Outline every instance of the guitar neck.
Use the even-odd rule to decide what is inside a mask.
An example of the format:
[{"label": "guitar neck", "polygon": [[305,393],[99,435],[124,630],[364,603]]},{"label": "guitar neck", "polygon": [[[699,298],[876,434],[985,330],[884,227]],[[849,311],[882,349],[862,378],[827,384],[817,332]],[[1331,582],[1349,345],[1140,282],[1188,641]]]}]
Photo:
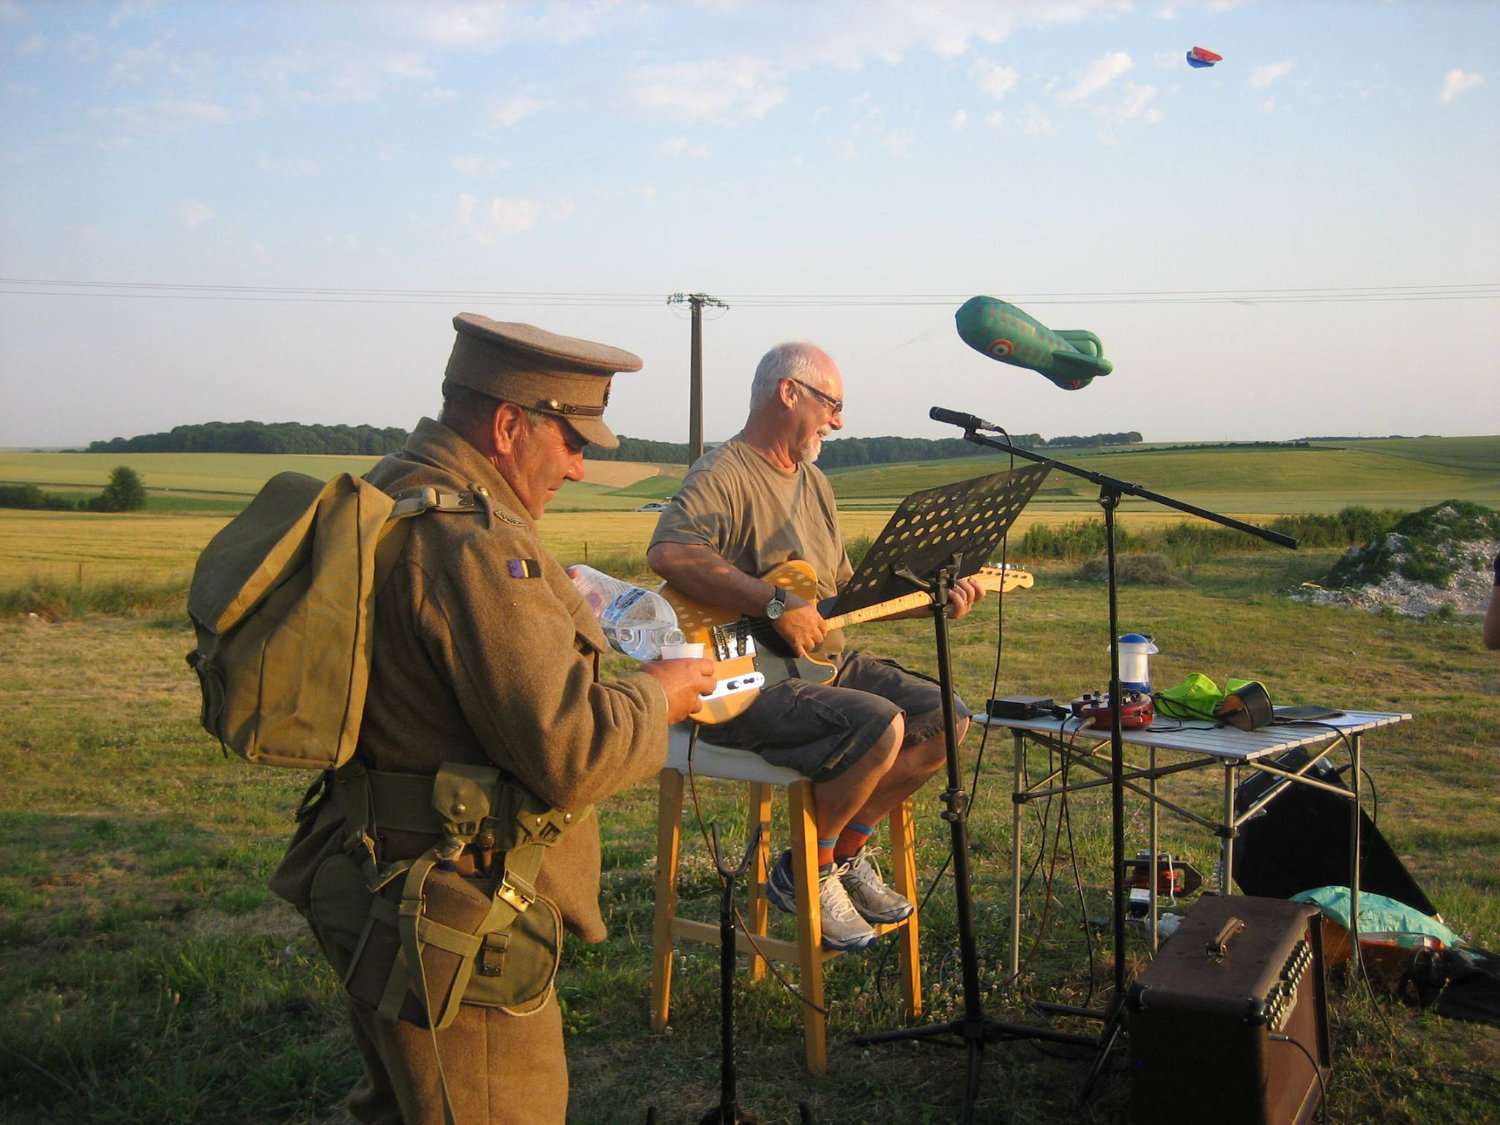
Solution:
[{"label": "guitar neck", "polygon": [[[827,626],[830,631],[903,612],[909,609],[922,607],[932,604],[932,596],[920,590],[910,594],[856,610],[827,619]],[[1010,568],[985,567],[971,576],[988,591],[1002,590],[1007,592],[1013,589],[1033,586],[1033,577],[1030,573]]]}]

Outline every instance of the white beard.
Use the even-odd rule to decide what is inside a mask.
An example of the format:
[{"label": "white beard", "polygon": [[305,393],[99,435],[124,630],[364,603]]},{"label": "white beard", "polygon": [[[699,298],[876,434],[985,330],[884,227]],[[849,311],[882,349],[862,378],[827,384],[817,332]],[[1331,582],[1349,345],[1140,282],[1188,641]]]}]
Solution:
[{"label": "white beard", "polygon": [[824,438],[829,430],[820,430],[799,449],[799,457],[802,462],[811,464],[816,463],[821,452]]}]

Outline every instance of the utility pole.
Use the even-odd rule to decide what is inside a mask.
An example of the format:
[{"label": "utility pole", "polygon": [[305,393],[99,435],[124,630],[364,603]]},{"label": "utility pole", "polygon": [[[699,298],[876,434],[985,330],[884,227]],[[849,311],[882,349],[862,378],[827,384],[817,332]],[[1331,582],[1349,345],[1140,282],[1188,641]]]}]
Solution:
[{"label": "utility pole", "polygon": [[701,457],[704,450],[702,408],[703,404],[702,387],[702,340],[701,311],[704,305],[719,308],[728,308],[727,304],[714,297],[700,293],[688,294],[676,293],[667,298],[667,304],[691,304],[691,316],[689,422],[689,465]]}]

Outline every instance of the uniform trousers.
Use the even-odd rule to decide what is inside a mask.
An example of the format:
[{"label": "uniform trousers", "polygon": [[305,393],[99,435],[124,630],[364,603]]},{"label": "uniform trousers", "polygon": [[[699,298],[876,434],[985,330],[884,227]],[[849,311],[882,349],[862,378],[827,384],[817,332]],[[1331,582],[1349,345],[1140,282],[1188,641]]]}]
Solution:
[{"label": "uniform trousers", "polygon": [[[543,1007],[527,1016],[513,1016],[500,1009],[463,1004],[454,1023],[436,1033],[455,1121],[460,1125],[562,1125],[566,1118],[568,1083],[560,1010],[554,993]],[[431,1031],[402,1020],[386,1021],[368,1007],[352,999],[347,1000],[357,1046],[367,1071],[350,1095],[350,1112],[356,1120],[373,1125],[445,1125]]]}]

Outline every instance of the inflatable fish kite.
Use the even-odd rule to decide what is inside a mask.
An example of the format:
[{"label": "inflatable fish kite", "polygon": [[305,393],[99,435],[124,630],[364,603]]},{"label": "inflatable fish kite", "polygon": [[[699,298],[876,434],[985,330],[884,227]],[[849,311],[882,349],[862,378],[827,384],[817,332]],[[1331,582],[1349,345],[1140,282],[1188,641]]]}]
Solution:
[{"label": "inflatable fish kite", "polygon": [[955,314],[958,332],[963,341],[979,352],[1005,363],[1036,370],[1063,389],[1076,390],[1087,386],[1094,377],[1108,375],[1112,370],[1112,363],[1103,357],[1102,343],[1095,334],[1082,330],[1051,330],[1015,306],[988,296],[976,296],[964,303]]},{"label": "inflatable fish kite", "polygon": [[1201,47],[1193,47],[1186,54],[1186,60],[1192,68],[1202,68],[1211,67],[1222,59],[1221,55]]}]

